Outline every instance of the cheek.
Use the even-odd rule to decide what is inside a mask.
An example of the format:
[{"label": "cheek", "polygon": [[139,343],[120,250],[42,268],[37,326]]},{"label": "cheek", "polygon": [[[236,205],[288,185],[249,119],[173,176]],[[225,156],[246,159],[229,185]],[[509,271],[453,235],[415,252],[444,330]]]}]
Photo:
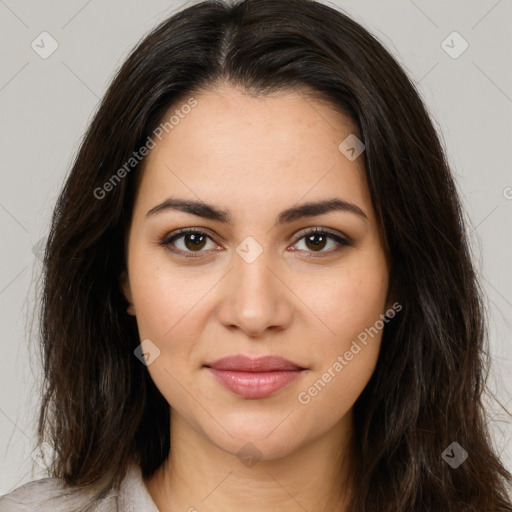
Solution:
[{"label": "cheek", "polygon": [[214,287],[216,280],[213,273],[203,273],[194,275],[195,271],[189,268],[177,269],[166,263],[164,256],[163,262],[153,256],[152,258],[142,256],[138,258],[134,257],[130,277],[131,287],[140,335],[145,337],[152,338],[166,344],[177,338],[181,339],[194,337],[200,330],[201,326],[195,313],[208,290]]},{"label": "cheek", "polygon": [[367,328],[374,325],[386,308],[386,298],[388,287],[388,275],[386,266],[382,257],[371,257],[368,262],[354,260],[353,264],[348,264],[321,280],[301,292],[307,299],[307,303],[313,305],[312,309],[317,316],[328,328],[329,339],[335,344],[337,349],[342,349]]},{"label": "cheek", "polygon": [[328,335],[323,336],[312,344],[314,359],[318,363],[313,366],[311,375],[300,390],[297,400],[301,407],[315,420],[316,424],[332,425],[349,411],[367,384],[375,368],[379,353],[383,329],[382,315],[385,311],[385,305],[388,283],[388,277],[385,265],[379,263],[371,266],[355,266],[349,270],[337,273],[336,281],[331,281],[328,294],[318,292],[316,296],[311,296],[312,304],[315,304],[315,312],[329,328]]},{"label": "cheek", "polygon": [[314,416],[329,424],[345,414],[352,406],[365,387],[373,372],[377,362],[383,330],[381,316],[385,311],[388,286],[388,274],[384,256],[377,252],[369,252],[344,264],[338,271],[332,273],[329,282],[324,282],[322,286],[316,286],[308,298],[314,306],[314,312],[329,329],[322,329],[325,334],[311,344],[313,357],[317,364],[312,367],[313,372],[301,390],[302,394],[297,397],[299,403],[310,410]]},{"label": "cheek", "polygon": [[130,281],[140,339],[150,339],[159,350],[159,355],[147,368],[155,384],[169,403],[186,414],[187,408],[194,408],[193,403],[187,403],[187,394],[183,390],[184,383],[189,382],[190,376],[199,362],[195,354],[204,326],[205,317],[201,312],[207,291],[214,286],[215,282],[211,275],[202,274],[192,278],[190,269],[171,269],[171,265],[161,262],[154,255],[150,258],[141,256],[132,258],[132,266]]}]

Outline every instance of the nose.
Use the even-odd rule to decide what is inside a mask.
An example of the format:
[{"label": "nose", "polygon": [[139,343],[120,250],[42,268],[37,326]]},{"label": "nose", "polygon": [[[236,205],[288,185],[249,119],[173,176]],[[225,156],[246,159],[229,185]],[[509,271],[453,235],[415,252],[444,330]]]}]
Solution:
[{"label": "nose", "polygon": [[260,337],[268,335],[268,331],[279,331],[288,328],[292,322],[294,309],[293,300],[294,296],[284,281],[283,268],[279,272],[279,267],[270,261],[270,251],[266,250],[256,260],[249,263],[237,254],[234,255],[232,269],[223,280],[223,289],[217,311],[218,318],[222,325],[231,330],[239,329],[249,337]]}]

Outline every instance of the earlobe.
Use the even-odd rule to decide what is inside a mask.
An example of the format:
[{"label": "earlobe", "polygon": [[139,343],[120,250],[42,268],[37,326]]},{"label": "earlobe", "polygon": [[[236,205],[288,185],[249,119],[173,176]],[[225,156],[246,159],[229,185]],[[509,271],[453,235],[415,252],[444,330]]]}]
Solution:
[{"label": "earlobe", "polygon": [[128,303],[128,306],[126,310],[128,314],[135,316],[135,309],[133,303],[130,284],[128,274],[126,270],[123,270],[120,275],[118,279],[119,285],[122,292],[124,296]]},{"label": "earlobe", "polygon": [[396,300],[396,296],[393,291],[389,290],[387,295],[386,304],[385,314],[386,316],[391,318],[393,317],[395,313],[401,309],[401,305],[398,304],[400,303]]},{"label": "earlobe", "polygon": [[386,306],[385,316],[388,318],[393,318],[396,314],[397,313],[402,310],[402,306],[400,302],[395,299],[397,298],[393,296],[387,301]]}]

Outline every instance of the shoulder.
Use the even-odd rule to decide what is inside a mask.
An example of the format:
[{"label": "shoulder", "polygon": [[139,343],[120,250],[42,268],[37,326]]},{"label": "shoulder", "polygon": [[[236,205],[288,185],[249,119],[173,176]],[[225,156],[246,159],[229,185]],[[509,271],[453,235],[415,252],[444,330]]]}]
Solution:
[{"label": "shoulder", "polygon": [[159,512],[145,485],[139,465],[130,465],[118,491],[112,488],[100,499],[96,499],[94,491],[67,486],[60,478],[45,478],[27,483],[19,487],[8,494],[0,497],[0,512],[141,512]]},{"label": "shoulder", "polygon": [[117,502],[115,493],[110,493],[106,498],[94,504],[92,493],[66,486],[60,478],[44,478],[39,480],[31,481],[17,488],[8,494],[0,497],[0,512],[66,512],[86,510],[92,512],[117,512]]}]

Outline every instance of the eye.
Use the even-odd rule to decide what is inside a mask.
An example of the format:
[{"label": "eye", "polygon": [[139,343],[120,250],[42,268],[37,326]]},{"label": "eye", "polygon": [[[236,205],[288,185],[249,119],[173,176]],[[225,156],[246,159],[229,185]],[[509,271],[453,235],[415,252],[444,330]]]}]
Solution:
[{"label": "eye", "polygon": [[[292,249],[293,251],[298,250],[324,254],[331,254],[338,251],[344,246],[349,246],[351,245],[350,241],[337,234],[329,232],[324,228],[315,228],[299,234],[296,244],[301,245],[302,243],[302,248]],[[318,257],[315,255],[311,255],[308,257]],[[323,250],[327,247],[331,248],[328,250]]]},{"label": "eye", "polygon": [[[184,253],[185,257],[199,257],[192,254],[193,252],[200,253],[205,247],[208,249],[219,247],[207,233],[194,229],[181,229],[170,236],[164,238],[161,243],[166,249],[173,252]],[[209,241],[212,245],[210,247],[206,247]],[[168,247],[170,246],[175,248]]]}]

